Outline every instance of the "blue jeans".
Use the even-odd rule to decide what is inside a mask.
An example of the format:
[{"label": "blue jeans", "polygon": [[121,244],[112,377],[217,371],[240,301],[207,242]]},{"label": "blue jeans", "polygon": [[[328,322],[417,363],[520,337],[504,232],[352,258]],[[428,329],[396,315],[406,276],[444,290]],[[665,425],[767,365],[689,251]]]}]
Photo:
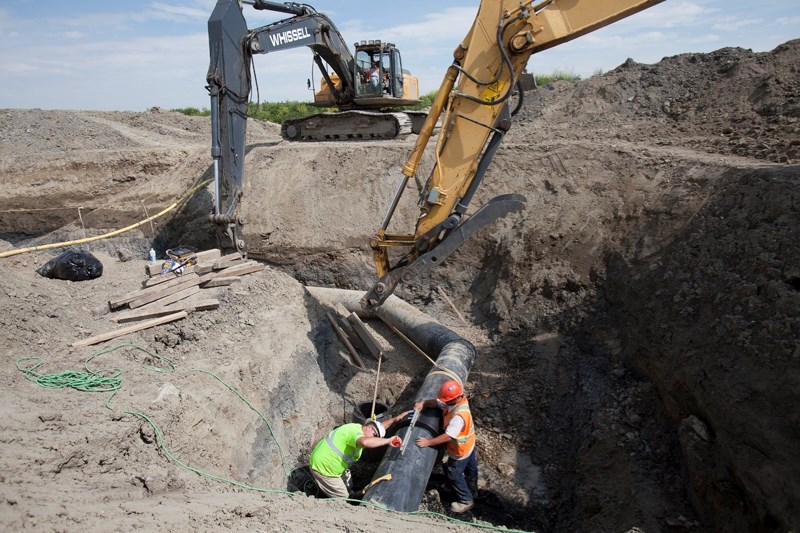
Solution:
[{"label": "blue jeans", "polygon": [[466,503],[470,503],[474,501],[475,494],[472,492],[477,492],[478,471],[477,456],[477,447],[475,447],[469,457],[465,459],[459,460],[449,457],[445,468],[448,479],[456,492],[458,501]]}]

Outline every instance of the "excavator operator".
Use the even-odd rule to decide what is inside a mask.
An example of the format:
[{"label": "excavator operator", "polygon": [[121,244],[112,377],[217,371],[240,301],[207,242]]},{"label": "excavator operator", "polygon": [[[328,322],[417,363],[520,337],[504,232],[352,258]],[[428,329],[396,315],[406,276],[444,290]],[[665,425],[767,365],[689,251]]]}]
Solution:
[{"label": "excavator operator", "polygon": [[380,82],[380,70],[379,66],[377,62],[373,60],[372,65],[368,72],[368,80],[374,89],[378,89]]}]

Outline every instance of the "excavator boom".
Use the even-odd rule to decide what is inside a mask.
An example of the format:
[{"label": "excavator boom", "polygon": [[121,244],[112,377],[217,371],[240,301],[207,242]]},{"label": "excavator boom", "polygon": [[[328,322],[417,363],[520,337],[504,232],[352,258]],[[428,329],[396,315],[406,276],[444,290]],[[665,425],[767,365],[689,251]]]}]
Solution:
[{"label": "excavator boom", "polygon": [[[531,55],[568,41],[655,5],[664,0],[544,0],[540,2],[512,0],[482,0],[476,18],[467,35],[454,51],[454,61],[448,69],[432,107],[403,169],[403,178],[382,225],[371,241],[378,279],[362,300],[362,306],[369,309],[379,306],[394,290],[400,281],[410,281],[424,269],[438,264],[475,233],[500,218],[524,208],[525,198],[517,194],[494,198],[473,215],[468,217],[467,210],[505,134],[511,126],[513,112],[509,109],[508,102]],[[435,148],[435,164],[419,198],[420,214],[413,234],[387,235],[389,224],[408,180],[416,174],[423,153],[440,118],[442,125]],[[390,264],[388,250],[394,246],[409,249],[394,264]]]}]

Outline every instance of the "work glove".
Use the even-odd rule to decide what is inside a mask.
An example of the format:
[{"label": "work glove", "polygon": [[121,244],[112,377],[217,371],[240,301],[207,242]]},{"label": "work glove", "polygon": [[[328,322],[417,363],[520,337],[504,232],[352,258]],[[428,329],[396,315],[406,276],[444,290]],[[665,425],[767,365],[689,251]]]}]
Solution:
[{"label": "work glove", "polygon": [[395,448],[400,447],[402,442],[399,436],[393,436],[390,440],[390,445]]}]

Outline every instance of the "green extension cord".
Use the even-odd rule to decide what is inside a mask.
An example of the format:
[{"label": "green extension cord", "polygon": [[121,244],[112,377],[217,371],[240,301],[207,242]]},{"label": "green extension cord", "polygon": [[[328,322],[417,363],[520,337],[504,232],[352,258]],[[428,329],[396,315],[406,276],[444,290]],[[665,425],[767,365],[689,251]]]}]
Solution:
[{"label": "green extension cord", "polygon": [[[32,356],[20,358],[16,363],[17,369],[21,371],[26,379],[44,388],[52,389],[61,388],[72,388],[85,392],[112,392],[104,406],[112,411],[110,402],[122,386],[122,370],[117,368],[90,370],[88,366],[90,361],[102,355],[123,348],[131,348],[145,353],[159,361],[163,366],[142,365],[145,369],[156,372],[169,373],[176,372],[176,367],[171,360],[131,343],[125,343],[102,350],[88,357],[84,363],[84,371],[68,371],[50,374],[39,374],[35,371],[43,364],[42,357]],[[159,446],[168,458],[177,464],[200,475],[239,486],[255,489],[231,480],[227,480],[201,471],[185,464],[173,456],[165,446],[163,440],[163,434],[155,423],[144,413],[128,410],[122,412],[144,419],[152,426],[158,438]],[[285,474],[289,476],[285,455],[275,435],[271,425],[262,413],[255,408],[240,392],[212,372],[201,369],[190,369],[185,372],[195,372],[208,374],[232,392],[263,420],[268,428],[271,436],[280,454]],[[34,361],[30,366],[22,367],[22,363]]]}]

